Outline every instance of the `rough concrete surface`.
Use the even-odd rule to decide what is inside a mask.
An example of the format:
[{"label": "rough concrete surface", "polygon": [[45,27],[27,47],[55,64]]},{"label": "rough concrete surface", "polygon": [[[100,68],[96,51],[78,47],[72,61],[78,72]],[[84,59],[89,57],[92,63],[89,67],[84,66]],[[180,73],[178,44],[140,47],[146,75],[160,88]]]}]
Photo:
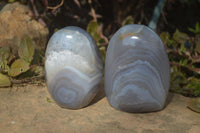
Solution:
[{"label": "rough concrete surface", "polygon": [[31,85],[25,85],[23,86],[15,86],[11,88],[0,88],[0,133],[200,133],[200,114],[193,112],[187,108],[187,103],[189,99],[180,95],[170,93],[168,99],[166,107],[164,110],[158,112],[146,113],[128,113],[119,111],[114,109],[108,104],[107,100],[101,91],[90,106],[77,110],[62,109],[53,102],[49,102],[48,98],[52,100],[45,86]]}]

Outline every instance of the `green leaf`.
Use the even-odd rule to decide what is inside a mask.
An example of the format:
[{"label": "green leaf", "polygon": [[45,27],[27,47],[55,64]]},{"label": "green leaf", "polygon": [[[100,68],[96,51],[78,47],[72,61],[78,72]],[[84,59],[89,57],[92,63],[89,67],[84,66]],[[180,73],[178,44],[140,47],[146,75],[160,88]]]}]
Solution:
[{"label": "green leaf", "polygon": [[10,53],[10,48],[8,47],[4,47],[0,48],[0,61],[4,61],[8,59],[10,57],[11,51]]},{"label": "green leaf", "polygon": [[200,29],[199,22],[197,22],[194,29],[190,28],[188,28],[189,31],[195,34],[200,34]]},{"label": "green leaf", "polygon": [[193,111],[199,113],[200,113],[200,98],[194,98],[196,99],[192,99],[188,102],[188,106],[187,107]]},{"label": "green leaf", "polygon": [[56,102],[52,100],[48,97],[46,97],[46,101],[50,103],[54,103]]},{"label": "green leaf", "polygon": [[122,25],[123,26],[129,24],[134,24],[134,18],[132,16],[128,16],[123,20]]},{"label": "green leaf", "polygon": [[35,75],[40,76],[44,75],[44,67],[40,66],[36,66],[31,69],[31,70],[34,74]]},{"label": "green leaf", "polygon": [[179,31],[179,30],[175,30],[177,31],[173,34],[173,39],[180,44],[183,44],[184,46],[184,44],[189,38],[189,36],[185,33]]},{"label": "green leaf", "polygon": [[6,87],[11,86],[11,83],[8,77],[9,76],[3,75],[1,72],[0,75],[0,87]]},{"label": "green leaf", "polygon": [[180,61],[180,65],[182,66],[186,66],[188,62],[188,59],[186,59],[182,58]]},{"label": "green leaf", "polygon": [[9,66],[7,64],[7,60],[3,61],[1,61],[0,64],[0,72],[4,72],[4,73],[8,72],[9,68]]},{"label": "green leaf", "polygon": [[188,83],[187,79],[183,73],[179,71],[178,71],[177,67],[173,66],[172,68],[173,72],[171,73],[170,84],[171,88],[170,86],[170,91],[178,93],[182,93],[183,89],[182,91],[182,86],[186,85]]},{"label": "green leaf", "polygon": [[200,29],[199,22],[197,22],[195,27],[196,31],[200,31]]},{"label": "green leaf", "polygon": [[186,87],[187,88],[188,88],[193,91],[193,95],[196,96],[200,96],[200,83],[198,79],[196,78],[191,78],[189,81],[189,82]]},{"label": "green leaf", "polygon": [[200,41],[197,41],[196,44],[195,51],[199,53],[200,55]]},{"label": "green leaf", "polygon": [[87,32],[93,37],[96,42],[97,42],[101,39],[101,35],[100,32],[102,31],[99,30],[99,26],[97,22],[93,21],[90,21],[87,27]]},{"label": "green leaf", "polygon": [[1,73],[4,69],[4,62],[2,61],[0,61],[0,71]]},{"label": "green leaf", "polygon": [[168,42],[170,38],[170,34],[167,32],[162,32],[160,35],[161,40],[165,43],[167,43]]},{"label": "green leaf", "polygon": [[160,37],[164,44],[165,44],[169,47],[173,47],[171,46],[176,47],[177,42],[176,44],[173,39],[172,41],[171,38],[171,37],[169,33],[167,32],[162,32],[160,35]]},{"label": "green leaf", "polygon": [[181,56],[183,52],[184,53],[186,50],[185,45],[183,44],[181,44],[181,46],[179,50],[178,51]]},{"label": "green leaf", "polygon": [[44,55],[45,57],[45,51],[43,50],[38,50],[36,49],[34,53],[33,59],[31,63],[31,64],[35,64],[44,63],[45,59]]},{"label": "green leaf", "polygon": [[9,3],[11,3],[15,2],[15,0],[8,0]]},{"label": "green leaf", "polygon": [[33,58],[34,52],[34,47],[32,39],[27,35],[24,35],[22,38],[18,51],[19,56],[22,60],[23,59],[29,63],[31,63],[31,62]]},{"label": "green leaf", "polygon": [[104,63],[105,61],[106,49],[105,47],[100,47],[99,49],[101,53],[103,61]]},{"label": "green leaf", "polygon": [[196,30],[191,28],[188,28],[189,31],[193,33],[196,33]]},{"label": "green leaf", "polygon": [[29,71],[29,63],[28,63],[22,59],[18,59],[14,61],[11,66],[10,70],[8,71],[8,75],[14,77],[20,75],[22,73],[27,71],[28,69]]}]

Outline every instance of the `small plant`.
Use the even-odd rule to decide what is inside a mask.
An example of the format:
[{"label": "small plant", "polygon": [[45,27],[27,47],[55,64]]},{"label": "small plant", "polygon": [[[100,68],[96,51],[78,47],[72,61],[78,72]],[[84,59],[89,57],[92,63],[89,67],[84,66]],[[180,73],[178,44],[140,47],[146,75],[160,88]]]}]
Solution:
[{"label": "small plant", "polygon": [[[103,24],[99,24],[97,21],[93,20],[89,22],[87,26],[87,31],[93,38],[97,44],[97,46],[98,46],[102,56],[104,63],[105,61],[106,49],[108,45],[108,39],[107,37],[103,35],[102,28],[103,28]],[[134,18],[131,16],[127,16],[122,23],[122,26],[129,24],[133,24],[134,22]]]},{"label": "small plant", "polygon": [[199,22],[197,22],[194,29],[190,28],[188,28],[189,31],[193,33],[198,37],[200,37],[200,27]]},{"label": "small plant", "polygon": [[95,21],[93,20],[89,22],[87,27],[87,31],[93,38],[97,44],[97,46],[98,46],[102,56],[104,62],[105,60],[106,48],[108,44],[108,39],[103,35],[102,30],[102,24],[99,24]]},{"label": "small plant", "polygon": [[36,49],[35,51],[34,45],[32,40],[28,35],[24,35],[21,40],[20,46],[18,48],[18,55],[16,56],[13,54],[11,49],[9,48],[11,47],[4,47],[0,48],[0,87],[7,87],[13,85],[11,84],[16,82],[17,79],[18,83],[20,83],[25,80],[20,80],[21,76],[22,77],[24,78],[38,75],[43,71],[43,67],[39,64],[33,63],[36,62],[42,62],[38,59],[43,57],[37,53],[39,52],[36,52],[35,54]]},{"label": "small plant", "polygon": [[186,96],[200,96],[200,40],[198,36],[199,36],[199,23],[197,23],[195,29],[189,28],[189,31],[195,33],[195,37],[191,37],[185,33],[183,33],[178,30],[177,29],[171,37],[168,32],[164,32],[160,34],[160,36],[164,43],[165,44],[170,62],[171,68],[171,86],[170,88],[172,92],[174,92],[182,94]]}]

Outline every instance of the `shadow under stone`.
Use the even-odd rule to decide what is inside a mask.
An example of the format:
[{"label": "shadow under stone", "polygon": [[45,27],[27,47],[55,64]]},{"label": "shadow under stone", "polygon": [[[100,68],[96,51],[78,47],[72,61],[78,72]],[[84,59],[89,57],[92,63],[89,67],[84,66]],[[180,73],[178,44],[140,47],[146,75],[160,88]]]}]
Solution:
[{"label": "shadow under stone", "polygon": [[168,93],[168,94],[165,104],[164,108],[166,108],[171,102],[174,96],[174,94],[172,93]]},{"label": "shadow under stone", "polygon": [[105,97],[105,92],[103,87],[100,87],[103,89],[100,89],[96,96],[94,98],[90,103],[88,106],[90,106],[96,103]]}]

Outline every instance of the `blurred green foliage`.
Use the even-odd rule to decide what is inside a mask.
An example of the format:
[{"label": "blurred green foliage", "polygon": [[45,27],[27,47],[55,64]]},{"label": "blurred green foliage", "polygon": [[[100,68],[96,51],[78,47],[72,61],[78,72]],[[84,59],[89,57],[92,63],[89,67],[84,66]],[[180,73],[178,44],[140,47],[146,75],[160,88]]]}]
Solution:
[{"label": "blurred green foliage", "polygon": [[9,3],[11,3],[15,2],[15,0],[8,0]]},{"label": "blurred green foliage", "polygon": [[[170,91],[182,94],[186,96],[200,96],[200,35],[200,27],[198,21],[195,26],[187,29],[191,32],[192,36],[182,32],[178,29],[172,34],[165,32],[161,33],[160,36],[164,43],[167,50],[168,56],[170,61],[171,69],[171,84]],[[12,86],[13,80],[23,78],[35,76],[42,76],[44,73],[44,69],[42,64],[44,64],[44,52],[39,51],[34,48],[34,43],[28,35],[24,35],[21,39],[20,45],[18,49],[18,55],[13,55],[12,49],[8,47],[4,47],[0,48],[0,86]],[[94,38],[101,53],[104,63],[105,61],[105,57],[109,39],[103,34],[103,23],[99,23],[98,21],[94,19],[88,23],[87,28],[87,32]],[[138,21],[132,16],[128,16],[124,19],[120,19],[120,26],[124,26],[122,25],[137,23]],[[192,3],[192,1],[186,0],[183,1],[179,0],[182,3],[187,4]],[[13,2],[16,0],[10,0],[7,2]],[[112,25],[111,28],[107,28],[112,31]],[[110,37],[109,33],[106,35]]]},{"label": "blurred green foliage", "polygon": [[197,23],[194,29],[190,28],[187,29],[196,35],[192,36],[192,37],[178,30],[175,31],[172,36],[167,32],[164,32],[160,34],[160,36],[166,47],[171,67],[171,84],[170,91],[182,94],[186,96],[200,96],[200,48],[199,27],[199,23]]},{"label": "blurred green foliage", "polygon": [[100,38],[101,40],[101,35],[100,31],[101,33],[100,29],[101,31],[100,27],[97,22],[93,21],[90,21],[88,24],[87,28],[87,32],[92,36],[95,41],[97,41],[98,45],[99,43]]},{"label": "blurred green foliage", "polygon": [[89,22],[87,27],[87,31],[93,38],[97,44],[98,47],[101,53],[103,60],[104,61],[105,61],[106,49],[107,44],[108,46],[108,39],[103,35],[102,30],[102,24],[98,24],[97,22],[92,20],[92,21]]},{"label": "blurred green foliage", "polygon": [[129,24],[134,24],[134,18],[132,16],[128,16],[123,20],[122,25],[123,26]]},{"label": "blurred green foliage", "polygon": [[8,76],[1,73],[0,74],[0,87],[6,87],[11,85],[11,83]]},{"label": "blurred green foliage", "polygon": [[18,50],[18,54],[20,58],[24,60],[30,64],[33,58],[34,52],[34,47],[33,43],[31,39],[28,35],[24,35],[22,39]]},{"label": "blurred green foliage", "polygon": [[[87,31],[93,38],[97,44],[98,47],[101,53],[103,60],[104,63],[105,61],[106,51],[108,44],[108,39],[107,37],[103,35],[103,33],[102,29],[103,25],[93,20],[89,22],[87,26]],[[134,22],[134,18],[131,16],[127,16],[124,20],[121,25],[123,26],[129,24],[133,24]]]},{"label": "blurred green foliage", "polygon": [[197,22],[194,29],[192,28],[188,28],[189,31],[193,33],[198,37],[200,37],[200,27],[199,22]]},{"label": "blurred green foliage", "polygon": [[[185,33],[179,31],[178,28],[171,36],[168,32],[164,32],[160,34],[160,36],[166,47],[171,67],[171,72],[170,91],[173,92],[193,97],[200,96],[200,48],[199,27],[199,23],[197,23],[194,29],[190,28],[188,28],[191,32],[195,34],[194,37],[192,37]],[[87,30],[97,43],[98,46],[101,52],[103,59],[105,59],[105,55],[107,46],[108,45],[106,41],[105,36],[102,38],[103,34],[101,29],[101,25],[94,21],[92,21],[87,25]],[[123,21],[122,25],[130,24],[134,23],[134,19],[129,16]],[[104,39],[104,41],[101,40]]]},{"label": "blurred green foliage", "polygon": [[[128,24],[141,23],[147,25],[152,14],[151,7],[153,7],[155,1],[139,1],[135,0],[131,1],[118,1],[114,0],[110,1],[93,1],[92,5],[88,4],[87,1],[65,1],[61,8],[56,7],[61,1],[55,1],[39,0],[35,1],[23,0],[2,0],[0,3],[0,10],[7,2],[12,3],[17,1],[27,5],[33,9],[32,13],[35,18],[42,23],[44,23],[42,19],[52,20],[46,24],[50,30],[55,31],[55,28],[59,28],[68,25],[82,25],[83,27],[87,25],[87,32],[94,38],[101,53],[104,63],[105,61],[106,49],[108,45],[108,38],[120,27]],[[166,47],[171,67],[171,72],[170,91],[188,96],[195,97],[200,96],[200,26],[198,21],[195,26],[187,29],[191,32],[191,36],[182,32],[177,29],[171,36],[169,32],[162,32],[160,36]],[[21,43],[18,49],[18,55],[13,55],[11,47],[4,47],[0,48],[0,87],[7,87],[12,85],[16,79],[18,84],[25,79],[37,77],[42,78],[44,75],[44,51],[35,50],[34,43],[28,35],[24,35],[21,39]],[[193,23],[200,20],[195,15],[199,8],[198,6],[194,7],[200,0],[169,0],[166,2],[168,8],[163,8],[162,13],[163,18],[165,18],[165,25],[170,32],[175,28],[185,24],[186,22],[185,19],[185,14],[192,24]],[[200,99],[198,98],[190,100],[187,107],[196,112],[200,112]],[[93,20],[88,23],[91,18],[92,17],[88,15],[91,10],[84,7],[94,7]],[[97,17],[99,17],[102,23],[97,22]],[[48,102],[52,102],[52,100],[47,97],[46,99]],[[48,7],[54,6],[53,10],[49,10]],[[187,9],[188,5],[190,10],[194,8],[193,12]],[[104,32],[106,35],[105,37],[103,33],[103,24],[104,26]],[[171,10],[174,8],[178,8],[180,10]],[[95,14],[95,9],[99,14]],[[49,17],[53,14],[53,18]],[[184,17],[177,17],[178,16],[184,16]],[[179,23],[174,24],[176,21]],[[50,15],[50,11],[53,13]],[[174,13],[175,17],[172,17]],[[161,19],[158,21],[162,21],[162,17]],[[174,28],[169,29],[170,27]],[[66,19],[59,19],[64,18]]]},{"label": "blurred green foliage", "polygon": [[[193,97],[200,96],[200,48],[199,27],[199,23],[197,23],[194,29],[190,28],[188,28],[191,32],[195,34],[194,37],[192,37],[185,33],[179,31],[178,28],[171,36],[168,32],[164,32],[160,34],[160,36],[166,47],[171,67],[171,72],[170,91],[173,92]],[[106,49],[108,44],[108,39],[104,36],[103,36],[101,24],[99,24],[95,21],[90,21],[87,27],[87,31],[94,39],[96,41],[99,48],[101,52],[103,59],[105,60]],[[134,19],[129,16],[123,21],[122,25],[130,24],[134,23]]]},{"label": "blurred green foliage", "polygon": [[22,59],[18,59],[14,61],[11,66],[8,72],[8,75],[12,77],[15,77],[19,75],[24,72],[26,72],[29,68],[29,63]]},{"label": "blurred green foliage", "polygon": [[42,63],[45,61],[41,58],[44,58],[44,54],[41,55],[41,52],[35,52],[34,44],[32,40],[28,35],[24,35],[21,40],[21,42],[18,48],[18,55],[13,55],[11,48],[6,46],[7,47],[4,47],[0,48],[0,87],[7,87],[12,85],[12,82],[18,79],[20,79],[20,76],[23,75],[23,78],[31,77],[36,76],[44,76],[41,74],[43,70],[44,72],[43,66],[40,66],[40,63]]}]

